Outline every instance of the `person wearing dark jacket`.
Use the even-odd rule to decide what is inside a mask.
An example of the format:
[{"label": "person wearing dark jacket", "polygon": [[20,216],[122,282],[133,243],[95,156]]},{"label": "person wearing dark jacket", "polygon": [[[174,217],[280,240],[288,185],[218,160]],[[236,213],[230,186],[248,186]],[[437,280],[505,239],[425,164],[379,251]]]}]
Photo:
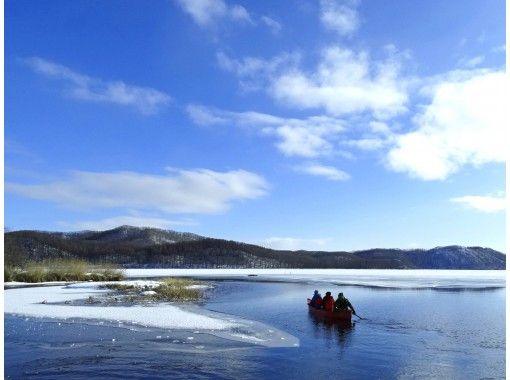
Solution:
[{"label": "person wearing dark jacket", "polygon": [[319,309],[322,307],[322,298],[317,289],[316,291],[315,289],[314,294],[310,302],[310,306]]},{"label": "person wearing dark jacket", "polygon": [[331,295],[331,292],[327,292],[325,296],[322,301],[324,310],[326,311],[333,312],[334,303],[334,299]]},{"label": "person wearing dark jacket", "polygon": [[344,297],[343,293],[339,293],[334,305],[334,311],[337,311],[346,310],[349,308],[351,309],[353,314],[356,315],[355,309],[354,309],[352,305],[347,298]]}]

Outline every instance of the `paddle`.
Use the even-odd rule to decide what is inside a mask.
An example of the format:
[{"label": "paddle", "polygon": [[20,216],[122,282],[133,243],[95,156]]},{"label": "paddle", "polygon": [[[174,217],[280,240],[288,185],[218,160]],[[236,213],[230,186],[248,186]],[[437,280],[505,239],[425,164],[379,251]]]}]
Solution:
[{"label": "paddle", "polygon": [[355,313],[352,314],[354,315],[360,319],[361,320],[366,320],[366,318],[361,317]]}]

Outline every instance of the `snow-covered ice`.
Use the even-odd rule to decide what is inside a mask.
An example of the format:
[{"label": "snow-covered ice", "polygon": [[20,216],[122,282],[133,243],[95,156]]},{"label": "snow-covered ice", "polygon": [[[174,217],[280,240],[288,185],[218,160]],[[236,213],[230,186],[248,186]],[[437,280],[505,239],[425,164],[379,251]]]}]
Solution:
[{"label": "snow-covered ice", "polygon": [[174,277],[186,277],[210,279],[232,279],[256,281],[279,281],[313,283],[317,282],[330,284],[396,288],[473,288],[506,287],[506,272],[502,270],[390,270],[358,269],[126,269],[125,274],[129,279],[141,278]]},{"label": "snow-covered ice", "polygon": [[53,304],[103,295],[109,291],[97,288],[97,284],[84,283],[63,287],[45,287],[12,289],[5,291],[4,312],[14,314],[28,316],[64,319],[97,319],[138,324],[144,326],[175,329],[190,329],[194,328],[215,330],[226,329],[236,326],[236,324],[222,319],[201,315],[184,310],[176,306],[168,304],[162,304],[155,306],[134,305],[130,306],[116,306],[112,307],[88,305],[84,306]]},{"label": "snow-covered ice", "polygon": [[[198,335],[203,333],[215,335],[229,340],[248,341],[253,344],[272,347],[279,346],[295,346],[300,344],[298,339],[282,331],[275,329],[268,333],[268,326],[264,324],[221,313],[217,313],[189,305],[184,308],[168,303],[161,303],[149,305],[135,304],[128,306],[82,305],[73,304],[72,301],[100,298],[112,291],[99,287],[105,283],[87,283],[74,283],[66,286],[47,286],[9,289],[4,292],[4,313],[28,317],[36,317],[77,322],[87,321],[94,323],[102,324],[106,321],[112,322],[119,327],[136,325],[150,328],[167,329],[189,331]],[[137,285],[141,287],[154,285],[157,281],[147,281],[137,280]],[[293,342],[284,344],[279,341],[282,337]],[[252,338],[248,338],[238,335],[240,330],[244,331],[244,335]],[[133,283],[129,281],[125,281],[126,286]],[[190,335],[189,340],[196,339]]]}]

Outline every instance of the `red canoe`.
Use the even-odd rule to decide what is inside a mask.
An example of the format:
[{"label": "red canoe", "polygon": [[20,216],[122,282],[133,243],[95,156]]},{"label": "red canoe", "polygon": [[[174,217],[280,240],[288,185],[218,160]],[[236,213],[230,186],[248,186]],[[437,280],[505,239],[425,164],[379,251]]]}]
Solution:
[{"label": "red canoe", "polygon": [[308,308],[310,313],[318,317],[333,321],[351,322],[352,314],[352,310],[343,310],[335,312],[326,311],[321,309],[317,309],[309,305],[311,299],[307,299]]}]

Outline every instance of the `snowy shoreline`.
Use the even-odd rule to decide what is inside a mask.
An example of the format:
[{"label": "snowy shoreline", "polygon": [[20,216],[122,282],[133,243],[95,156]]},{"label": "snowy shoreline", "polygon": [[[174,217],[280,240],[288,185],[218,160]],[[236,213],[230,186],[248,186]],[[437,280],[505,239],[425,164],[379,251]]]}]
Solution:
[{"label": "snowy shoreline", "polygon": [[[115,306],[81,305],[72,304],[73,301],[85,300],[89,297],[102,297],[112,291],[99,287],[106,282],[83,282],[57,286],[53,284],[35,287],[23,287],[11,288],[4,291],[4,313],[16,316],[31,317],[70,322],[87,322],[92,323],[100,321],[112,322],[120,327],[135,326],[160,329],[190,331],[195,330],[194,333],[206,333],[227,339],[249,343],[255,345],[271,347],[294,347],[299,345],[298,339],[284,332],[261,323],[240,318],[235,316],[209,311],[193,305],[181,305],[164,302]],[[152,287],[156,285],[157,281],[146,281],[137,280],[121,282],[127,284]]]},{"label": "snowy shoreline", "polygon": [[[176,329],[193,328],[202,328],[214,330],[230,328],[236,326],[231,322],[186,311],[176,306],[168,304],[162,304],[155,306],[138,305],[109,307],[89,305],[85,306],[67,305],[62,305],[62,303],[83,299],[93,296],[102,296],[111,291],[98,288],[105,283],[77,283],[72,285],[62,286],[45,286],[33,288],[21,288],[11,289],[5,292],[4,313],[36,317],[71,319],[75,318],[84,319],[102,319],[143,325],[147,326]],[[157,313],[154,311],[157,306]]]},{"label": "snowy shoreline", "polygon": [[[229,315],[212,312],[196,306],[187,306],[165,302],[142,304],[106,306],[74,304],[76,300],[84,300],[90,297],[101,297],[112,291],[99,287],[107,282],[81,282],[69,284],[48,283],[40,284],[5,283],[4,313],[20,316],[46,318],[73,322],[105,320],[115,323],[173,330],[196,330],[234,340],[265,346],[298,346],[300,341],[294,337],[270,326]],[[506,287],[506,271],[496,271],[376,270],[286,269],[128,269],[124,271],[128,280],[115,283],[152,287],[156,286],[159,282],[150,279],[169,277],[188,277],[206,280],[237,280],[259,282],[277,281],[316,284],[328,284],[407,289],[471,289],[502,288]]]},{"label": "snowy shoreline", "polygon": [[[506,271],[502,270],[403,270],[389,269],[385,270],[363,269],[212,269],[190,269],[154,268],[152,269],[123,269],[124,275],[129,281],[155,279],[169,277],[183,277],[208,280],[229,280],[263,282],[268,281],[314,283],[324,283],[339,285],[386,288],[417,289],[479,289],[502,288],[506,287]],[[3,284],[5,289],[31,287],[66,285],[72,284],[75,282],[57,282],[35,283],[9,282]]]}]

